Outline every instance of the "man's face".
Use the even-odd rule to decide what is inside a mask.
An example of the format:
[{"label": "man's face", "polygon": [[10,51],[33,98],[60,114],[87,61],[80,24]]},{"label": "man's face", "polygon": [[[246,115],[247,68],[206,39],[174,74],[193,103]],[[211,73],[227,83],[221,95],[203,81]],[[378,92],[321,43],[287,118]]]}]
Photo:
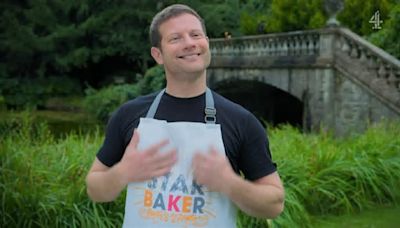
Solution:
[{"label": "man's face", "polygon": [[163,64],[167,75],[183,75],[203,73],[210,63],[210,55],[208,39],[204,33],[200,21],[195,16],[185,13],[175,17],[171,18],[160,25],[159,30],[161,37],[161,48],[152,48],[151,53],[154,58],[159,64]]}]

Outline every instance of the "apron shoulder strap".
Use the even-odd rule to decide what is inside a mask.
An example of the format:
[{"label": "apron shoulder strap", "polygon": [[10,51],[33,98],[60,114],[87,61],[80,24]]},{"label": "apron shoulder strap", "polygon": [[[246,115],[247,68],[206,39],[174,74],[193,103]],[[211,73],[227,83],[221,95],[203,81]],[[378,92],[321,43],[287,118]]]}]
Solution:
[{"label": "apron shoulder strap", "polygon": [[[215,124],[216,122],[216,109],[215,109],[213,96],[211,91],[207,86],[206,91],[206,106],[204,111],[205,113],[205,120],[206,124]],[[158,106],[162,97],[165,92],[165,89],[162,89],[157,95],[151,105],[146,115],[146,118],[154,118],[156,112],[158,108]]]},{"label": "apron shoulder strap", "polygon": [[158,108],[158,106],[160,102],[161,98],[165,91],[165,89],[164,89],[160,91],[152,103],[146,115],[146,118],[154,118],[156,112]]},{"label": "apron shoulder strap", "polygon": [[205,116],[205,120],[206,124],[215,124],[216,122],[216,110],[215,108],[213,96],[211,91],[207,86],[206,91],[206,99]]}]

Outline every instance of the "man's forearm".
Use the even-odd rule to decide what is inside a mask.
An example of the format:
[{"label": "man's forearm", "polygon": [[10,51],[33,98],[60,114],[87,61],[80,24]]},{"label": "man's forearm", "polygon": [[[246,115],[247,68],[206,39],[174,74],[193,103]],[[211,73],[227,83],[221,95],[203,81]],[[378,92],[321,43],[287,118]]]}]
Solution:
[{"label": "man's forearm", "polygon": [[119,167],[115,166],[105,171],[96,171],[92,172],[87,176],[86,180],[87,188],[87,192],[89,196],[93,201],[98,202],[107,202],[112,201],[118,197],[122,190],[126,187],[126,183],[123,183],[120,179],[118,173],[118,168]]},{"label": "man's forearm", "polygon": [[278,216],[283,210],[284,204],[284,190],[277,186],[264,184],[259,184],[248,181],[239,176],[235,175],[236,176],[231,176],[227,182],[226,187],[223,191],[240,209],[251,216],[267,218],[274,218]]}]

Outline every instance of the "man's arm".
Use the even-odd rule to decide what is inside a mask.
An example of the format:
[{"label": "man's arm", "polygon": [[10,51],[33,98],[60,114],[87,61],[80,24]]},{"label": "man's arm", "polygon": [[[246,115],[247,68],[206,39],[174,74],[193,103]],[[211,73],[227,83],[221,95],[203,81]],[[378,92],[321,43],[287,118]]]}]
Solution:
[{"label": "man's arm", "polygon": [[194,171],[194,176],[197,183],[204,185],[211,191],[217,191],[222,193],[229,197],[238,207],[246,213],[252,216],[268,218],[275,218],[283,211],[284,205],[284,189],[278,173],[276,172],[261,178],[253,182],[247,181],[235,173],[232,169],[226,157],[220,154],[212,148],[208,154],[196,154],[193,161]]},{"label": "man's arm", "polygon": [[86,178],[87,192],[89,196],[93,201],[100,202],[105,202],[112,201],[117,198],[126,185],[131,182],[140,182],[148,180],[154,177],[158,177],[168,173],[177,160],[176,155],[176,150],[173,149],[165,153],[160,153],[159,150],[168,144],[166,140],[149,147],[150,148],[138,152],[137,147],[139,140],[138,132],[135,130],[130,142],[128,145],[120,162],[109,168],[96,158]]},{"label": "man's arm", "polygon": [[275,218],[283,211],[284,205],[284,190],[281,183],[280,178],[277,172],[275,172],[259,179],[254,182],[250,182],[235,174],[226,179],[226,184],[222,191],[225,194],[243,211],[248,214],[256,217]]},{"label": "man's arm", "polygon": [[99,161],[96,157],[86,178],[87,190],[88,195],[93,201],[98,202],[107,202],[112,201],[117,198],[126,185],[126,183],[122,182],[119,177],[118,172],[118,166],[116,165],[110,168]]}]

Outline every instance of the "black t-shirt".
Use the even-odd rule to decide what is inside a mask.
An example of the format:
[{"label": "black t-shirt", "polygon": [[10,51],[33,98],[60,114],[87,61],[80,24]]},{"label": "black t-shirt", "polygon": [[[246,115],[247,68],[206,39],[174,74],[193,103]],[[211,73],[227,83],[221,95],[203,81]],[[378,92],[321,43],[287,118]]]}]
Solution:
[{"label": "black t-shirt", "polygon": [[[264,129],[254,115],[239,105],[228,100],[217,93],[213,92],[214,102],[217,111],[216,118],[216,123],[221,125],[221,132],[226,154],[233,168],[236,173],[242,172],[247,179],[251,180],[255,180],[272,173],[276,170],[276,166],[272,161],[267,137]],[[110,167],[121,160],[126,147],[130,141],[134,128],[137,128],[141,117],[145,117],[147,112],[157,93],[139,97],[124,104],[112,115],[108,123],[105,140],[102,146],[97,154],[97,158],[104,164]],[[204,122],[205,93],[196,97],[188,98],[176,98],[164,92],[154,118],[164,120],[171,122],[183,121],[190,122]]]}]

